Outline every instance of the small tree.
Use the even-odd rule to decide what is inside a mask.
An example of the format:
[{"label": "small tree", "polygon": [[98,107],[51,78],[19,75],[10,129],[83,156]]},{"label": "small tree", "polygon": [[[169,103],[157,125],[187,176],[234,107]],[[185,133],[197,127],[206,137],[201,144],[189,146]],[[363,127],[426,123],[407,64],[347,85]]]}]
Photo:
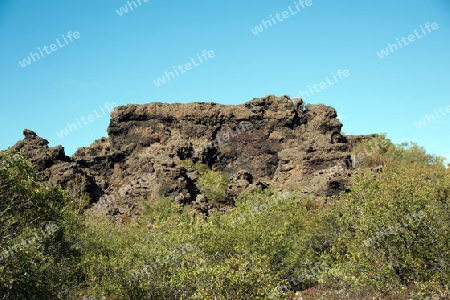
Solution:
[{"label": "small tree", "polygon": [[226,191],[228,184],[228,180],[224,174],[220,172],[216,171],[210,171],[208,170],[202,174],[198,181],[200,190],[205,196],[208,200],[215,202],[226,202],[227,195]]},{"label": "small tree", "polygon": [[222,172],[210,170],[208,166],[198,162],[193,164],[192,160],[184,160],[180,163],[187,168],[195,169],[197,173],[201,175],[198,181],[199,189],[201,192],[209,201],[222,203],[226,202],[227,198],[227,189],[229,181],[228,179]]}]

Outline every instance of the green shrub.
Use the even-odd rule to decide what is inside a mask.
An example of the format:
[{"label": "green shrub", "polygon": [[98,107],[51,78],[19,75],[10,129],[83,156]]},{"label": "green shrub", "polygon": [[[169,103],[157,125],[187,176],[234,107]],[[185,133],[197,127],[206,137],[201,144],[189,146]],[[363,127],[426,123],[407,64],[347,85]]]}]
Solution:
[{"label": "green shrub", "polygon": [[66,294],[70,288],[77,286],[80,271],[77,265],[79,253],[75,246],[78,241],[77,234],[83,229],[78,217],[68,206],[72,199],[59,187],[49,187],[43,186],[36,181],[37,175],[29,161],[19,154],[13,154],[6,151],[0,153],[0,261],[0,293],[4,299],[55,299]]},{"label": "green shrub", "polygon": [[207,200],[214,202],[227,202],[227,189],[229,180],[227,179],[225,175],[220,172],[216,171],[205,171],[201,176],[198,181],[200,191],[205,196]]},{"label": "green shrub", "polygon": [[220,203],[228,202],[227,195],[227,189],[229,181],[227,177],[222,173],[218,171],[211,171],[207,165],[199,162],[195,163],[192,160],[188,159],[186,160],[182,160],[181,164],[187,168],[194,168],[200,176],[197,182],[200,191],[206,198],[209,201]]},{"label": "green shrub", "polygon": [[[109,299],[293,299],[295,291],[302,291],[302,299],[425,299],[434,295],[444,298],[449,296],[450,228],[450,171],[444,167],[440,158],[430,156],[419,146],[395,145],[383,137],[360,145],[374,152],[368,165],[384,164],[383,171],[356,178],[350,192],[328,199],[326,203],[311,199],[298,197],[298,193],[282,193],[259,188],[236,201],[236,206],[228,213],[212,213],[207,220],[190,209],[167,199],[142,203],[143,211],[139,219],[122,225],[93,210],[85,212],[83,224],[78,213],[84,210],[70,195],[83,195],[74,185],[70,193],[58,187],[44,187],[37,182],[32,166],[22,157],[0,152],[0,239],[2,250],[14,246],[49,224],[57,225],[57,230],[29,246],[15,249],[13,255],[1,255],[0,274],[0,293],[7,299],[80,299],[83,295]],[[211,201],[221,201],[226,198],[227,179],[222,173],[209,170],[206,165],[185,161],[185,166],[199,173],[198,183],[202,193]]]},{"label": "green shrub", "polygon": [[427,154],[424,148],[419,146],[414,142],[395,144],[383,134],[379,134],[375,138],[364,140],[356,145],[352,151],[352,155],[358,163],[358,167],[375,167],[381,165],[388,165],[395,167],[402,163],[406,163],[415,166],[426,166],[436,164],[443,165],[444,158]]},{"label": "green shrub", "polygon": [[434,292],[445,289],[445,285],[450,281],[450,251],[448,247],[450,234],[450,214],[448,209],[450,202],[450,173],[439,163],[426,165],[437,161],[429,160],[421,150],[414,160],[407,159],[410,151],[419,151],[415,148],[412,150],[404,150],[404,157],[397,162],[395,167],[388,167],[376,176],[358,177],[352,188],[352,193],[342,195],[339,201],[331,209],[317,215],[314,222],[321,224],[321,230],[332,223],[334,227],[329,243],[332,247],[325,252],[329,264],[333,266],[324,280],[323,287],[333,290],[341,290],[344,286],[347,291],[369,289],[384,295],[413,286],[416,293]]}]

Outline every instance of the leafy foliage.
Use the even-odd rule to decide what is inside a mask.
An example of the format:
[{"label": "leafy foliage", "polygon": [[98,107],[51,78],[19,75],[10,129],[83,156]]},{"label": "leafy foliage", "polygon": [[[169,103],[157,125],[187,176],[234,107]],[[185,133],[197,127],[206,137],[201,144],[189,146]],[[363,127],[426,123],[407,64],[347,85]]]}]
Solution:
[{"label": "leafy foliage", "polygon": [[194,164],[191,160],[185,160],[181,163],[186,167],[194,168],[200,175],[198,182],[199,188],[201,192],[209,201],[214,202],[227,202],[227,189],[229,181],[227,177],[222,173],[218,171],[210,170],[208,166],[204,164],[198,162]]},{"label": "leafy foliage", "polygon": [[[228,214],[214,213],[207,219],[167,198],[156,202],[142,201],[143,213],[139,219],[121,225],[94,211],[85,211],[82,223],[79,214],[84,208],[75,185],[70,194],[57,187],[44,187],[36,182],[36,176],[30,164],[20,156],[12,162],[8,153],[1,153],[2,165],[0,169],[1,247],[5,249],[48,224],[56,224],[59,229],[26,249],[5,258],[0,267],[0,292],[7,299],[79,299],[84,296],[111,299],[293,299],[295,292],[301,291],[303,299],[425,299],[434,295],[435,299],[449,297],[450,227],[450,171],[444,167],[440,158],[431,156],[415,144],[395,145],[382,135],[375,139],[361,144],[354,150],[370,152],[365,161],[367,167],[384,165],[382,172],[367,172],[355,179],[351,192],[330,199],[325,203],[299,196],[297,192],[276,192],[271,189],[259,189],[236,200],[235,206]],[[196,168],[202,192],[211,200],[222,200],[226,177],[201,164],[184,161],[186,168]]]},{"label": "leafy foliage", "polygon": [[213,202],[225,202],[227,195],[226,191],[228,184],[228,180],[225,175],[220,172],[214,171],[207,171],[200,177],[198,181],[200,190],[205,196],[209,200]]},{"label": "leafy foliage", "polygon": [[436,165],[434,164],[443,165],[444,157],[434,156],[426,153],[425,149],[413,142],[407,143],[395,144],[383,134],[379,134],[374,138],[368,140],[364,140],[353,148],[353,156],[357,158],[360,154],[362,157],[360,167],[373,167],[383,165],[394,167],[401,163],[406,163],[412,166],[416,165],[421,166]]},{"label": "leafy foliage", "polygon": [[0,293],[4,299],[48,299],[55,298],[70,286],[76,286],[78,270],[76,260],[79,254],[74,246],[77,242],[76,234],[82,226],[75,214],[66,208],[71,200],[67,193],[58,187],[45,187],[36,182],[37,176],[30,162],[24,159],[22,155],[5,152],[0,152],[0,245],[1,249],[0,282]]}]

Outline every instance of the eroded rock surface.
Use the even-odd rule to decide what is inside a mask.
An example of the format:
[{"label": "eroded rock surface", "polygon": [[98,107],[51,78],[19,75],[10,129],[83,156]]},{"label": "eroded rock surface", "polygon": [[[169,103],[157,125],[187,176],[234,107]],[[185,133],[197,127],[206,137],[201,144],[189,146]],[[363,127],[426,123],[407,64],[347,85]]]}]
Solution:
[{"label": "eroded rock surface", "polygon": [[128,105],[114,108],[108,130],[109,137],[95,141],[90,147],[81,148],[71,157],[65,156],[62,146],[48,147],[48,142],[29,130],[24,131],[25,138],[10,148],[15,151],[23,150],[49,184],[71,185],[76,176],[81,175],[87,177],[87,183],[83,188],[90,194],[94,209],[99,209],[110,215],[125,215],[132,217],[139,213],[139,200],[152,201],[166,196],[180,203],[192,204],[198,210],[207,213],[212,209],[224,209],[221,205],[209,202],[200,192],[197,182],[199,175],[194,168],[187,167],[181,161],[186,159],[207,164],[211,169],[223,172],[229,178],[228,195],[224,202],[229,204],[241,194],[258,186],[266,187],[270,185],[277,190],[293,190],[298,188],[303,193],[316,197],[334,195],[349,188],[350,172],[329,173],[330,168],[345,161],[351,170],[350,156],[353,143],[372,136],[342,136],[341,125],[334,108],[323,105],[303,105],[302,99],[291,99],[287,96],[277,97],[272,95],[262,98],[256,98],[242,105],[222,105],[214,103],[167,104],[163,103],[152,103],[145,105]]}]

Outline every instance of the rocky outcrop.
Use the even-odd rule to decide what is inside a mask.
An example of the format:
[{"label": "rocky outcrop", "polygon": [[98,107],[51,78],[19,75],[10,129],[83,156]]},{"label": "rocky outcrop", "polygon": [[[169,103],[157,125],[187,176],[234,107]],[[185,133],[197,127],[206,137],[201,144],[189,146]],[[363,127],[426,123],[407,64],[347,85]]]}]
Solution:
[{"label": "rocky outcrop", "polygon": [[90,194],[94,209],[100,209],[111,215],[127,215],[132,217],[139,212],[139,200],[152,201],[166,196],[180,203],[191,204],[200,211],[207,213],[212,209],[225,209],[217,203],[211,203],[201,194],[197,183],[199,175],[195,169],[183,163],[186,159],[207,164],[210,169],[220,171],[229,178],[226,203],[230,203],[245,191],[250,191],[258,186],[266,187],[270,185],[277,190],[298,190],[313,197],[321,197],[334,195],[349,188],[349,172],[329,172],[330,168],[345,161],[349,169],[350,152],[354,143],[369,136],[342,136],[341,125],[334,108],[323,105],[304,105],[301,99],[291,99],[287,96],[277,97],[270,95],[263,98],[256,98],[242,105],[222,105],[214,103],[200,103],[180,104],[152,103],[145,105],[128,105],[114,108],[108,130],[109,137],[95,141],[90,147],[81,148],[71,157],[65,156],[62,146],[48,148],[48,142],[29,130],[24,131],[25,139],[10,148],[15,151],[23,150],[49,184],[69,185],[78,174],[87,177],[87,183],[83,188]]}]

